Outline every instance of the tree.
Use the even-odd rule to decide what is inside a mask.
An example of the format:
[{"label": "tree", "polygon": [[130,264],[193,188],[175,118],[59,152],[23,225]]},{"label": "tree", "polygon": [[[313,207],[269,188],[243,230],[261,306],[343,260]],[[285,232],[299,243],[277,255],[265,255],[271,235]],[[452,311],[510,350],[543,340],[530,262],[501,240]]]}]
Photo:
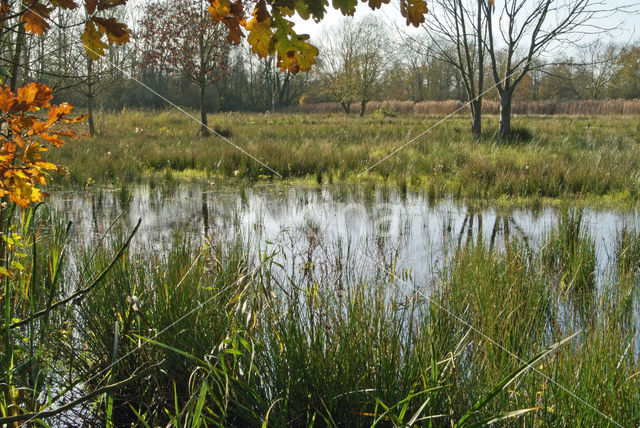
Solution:
[{"label": "tree", "polygon": [[359,21],[346,18],[336,26],[331,29],[321,44],[323,51],[319,72],[325,91],[342,106],[346,114],[350,113],[351,104],[356,100],[360,100],[360,116],[364,115],[367,104],[373,97],[383,71],[386,57],[385,52],[389,44],[383,25],[379,21],[370,15]]},{"label": "tree", "polygon": [[200,94],[201,134],[205,136],[209,135],[205,103],[205,92],[207,87],[213,85],[225,75],[229,53],[229,43],[225,40],[227,35],[224,26],[213,22],[207,14],[205,2],[201,0],[195,2],[188,0],[160,0],[147,4],[144,8],[140,22],[141,32],[139,37],[142,45],[142,61],[145,66],[153,70],[186,76],[199,87]]},{"label": "tree", "polygon": [[507,138],[511,130],[511,122],[512,100],[515,89],[535,66],[535,60],[552,50],[570,42],[579,34],[594,30],[605,31],[601,28],[595,27],[595,19],[605,16],[616,10],[616,7],[606,7],[605,3],[597,0],[506,0],[495,18],[496,8],[493,1],[483,2],[483,11],[486,19],[488,32],[485,42],[489,53],[491,71],[500,99],[500,117],[499,134],[500,138]]},{"label": "tree", "polygon": [[[308,42],[309,36],[297,34],[292,20],[285,18],[295,14],[306,20],[311,18],[317,23],[324,18],[328,2],[324,0],[301,0],[293,2],[289,0],[212,0],[208,9],[214,21],[224,23],[229,31],[228,41],[239,44],[243,36],[248,33],[247,39],[253,51],[261,57],[276,56],[277,65],[282,71],[288,70],[295,74],[301,71],[309,71],[314,63],[319,50]],[[400,11],[402,16],[406,18],[407,25],[419,26],[424,20],[428,9],[424,0],[400,0]],[[346,16],[352,16],[355,12],[358,0],[342,0],[332,2],[332,6]],[[372,10],[380,8],[383,3],[387,4],[390,0],[365,0]],[[246,11],[252,11],[248,17]]]},{"label": "tree", "polygon": [[613,78],[617,71],[617,66],[616,62],[620,56],[621,50],[613,43],[605,44],[598,40],[588,46],[580,52],[578,60],[579,64],[575,77],[577,84],[578,94],[580,98],[598,100],[606,97],[608,88]]},{"label": "tree", "polygon": [[359,79],[358,66],[358,54],[359,32],[357,27],[352,20],[346,18],[326,33],[320,45],[323,51],[318,71],[324,90],[329,96],[340,104],[347,116],[350,112],[352,103],[357,99]]},{"label": "tree", "polygon": [[472,122],[471,127],[472,134],[479,138],[482,130],[482,97],[484,89],[484,65],[485,51],[484,38],[486,30],[485,23],[486,19],[483,13],[483,0],[436,0],[437,13],[433,15],[422,25],[430,42],[426,47],[434,51],[439,59],[450,64],[456,68],[462,81],[470,106]]},{"label": "tree", "polygon": [[386,62],[387,52],[389,41],[384,26],[378,19],[371,14],[358,23],[358,55],[357,68],[359,80],[358,84],[360,103],[360,117],[364,116],[367,104],[373,97],[377,87]]},{"label": "tree", "polygon": [[640,42],[636,44],[623,48],[620,53],[617,59],[615,69],[615,73],[611,80],[610,87],[610,91],[614,97],[630,99],[635,98],[640,98]]}]

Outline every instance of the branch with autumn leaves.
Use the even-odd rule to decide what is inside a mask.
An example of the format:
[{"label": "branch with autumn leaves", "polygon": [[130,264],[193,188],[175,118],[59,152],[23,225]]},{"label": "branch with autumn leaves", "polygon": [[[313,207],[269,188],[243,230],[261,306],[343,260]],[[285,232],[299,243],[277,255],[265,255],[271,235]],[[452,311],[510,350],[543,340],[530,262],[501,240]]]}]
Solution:
[{"label": "branch with autumn leaves", "polygon": [[0,87],[0,196],[24,208],[33,203],[40,202],[45,194],[39,186],[46,185],[47,171],[59,171],[63,168],[43,159],[43,154],[51,147],[60,147],[63,143],[63,137],[77,138],[77,134],[70,125],[84,120],[86,115],[70,118],[66,117],[72,110],[72,106],[66,103],[51,106],[52,92],[46,85],[39,83],[31,83],[19,89],[16,95],[5,86]]},{"label": "branch with autumn leaves", "polygon": [[[213,21],[223,23],[229,31],[228,40],[238,45],[245,36],[253,51],[261,57],[275,56],[279,67],[283,71],[287,70],[293,73],[310,70],[318,53],[318,49],[308,42],[309,35],[297,33],[290,18],[296,15],[304,19],[313,19],[316,23],[323,19],[329,6],[329,0],[208,0],[208,11]],[[7,20],[19,16],[27,32],[40,35],[50,28],[52,14],[57,8],[71,10],[83,7],[86,13],[85,28],[81,36],[87,55],[95,59],[105,55],[105,49],[114,44],[121,45],[127,43],[130,38],[130,30],[125,24],[112,17],[103,16],[106,11],[126,4],[128,0],[40,0],[26,1],[21,10],[11,13],[9,0],[1,0],[0,5],[0,28]],[[424,20],[428,10],[425,0],[399,0],[400,12],[406,19],[407,25],[419,26]],[[345,15],[353,15],[359,0],[332,0],[331,6]],[[373,11],[391,0],[364,0]]]}]

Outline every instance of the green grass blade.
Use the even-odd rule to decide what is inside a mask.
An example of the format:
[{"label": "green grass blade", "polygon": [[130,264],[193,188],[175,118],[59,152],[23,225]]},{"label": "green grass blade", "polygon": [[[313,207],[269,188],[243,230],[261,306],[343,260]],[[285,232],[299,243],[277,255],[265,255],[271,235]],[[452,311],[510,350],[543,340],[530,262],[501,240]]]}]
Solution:
[{"label": "green grass blade", "polygon": [[500,393],[523,373],[534,365],[538,361],[561,346],[575,337],[580,332],[577,332],[572,335],[552,345],[548,348],[538,353],[523,365],[519,367],[495,386],[490,392],[482,397],[473,407],[473,408],[462,417],[455,426],[460,427],[467,426],[466,421],[474,414],[487,404],[491,400]]}]

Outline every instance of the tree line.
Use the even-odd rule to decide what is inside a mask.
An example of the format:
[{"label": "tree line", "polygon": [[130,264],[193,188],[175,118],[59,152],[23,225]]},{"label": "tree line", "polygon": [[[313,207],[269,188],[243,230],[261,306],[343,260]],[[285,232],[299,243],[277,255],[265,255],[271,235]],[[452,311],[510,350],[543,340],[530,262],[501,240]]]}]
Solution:
[{"label": "tree line", "polygon": [[[201,134],[208,134],[207,113],[222,111],[273,111],[294,105],[329,101],[339,103],[345,113],[364,114],[368,102],[374,100],[454,100],[469,101],[473,134],[481,135],[482,98],[499,100],[501,105],[501,134],[506,135],[510,128],[510,111],[513,100],[573,100],[640,97],[640,42],[622,45],[612,42],[596,41],[580,49],[561,51],[558,47],[594,19],[593,0],[507,0],[497,9],[493,1],[459,0],[438,0],[420,30],[407,33],[390,27],[374,14],[358,19],[348,17],[328,28],[315,42],[321,50],[311,72],[297,73],[282,69],[275,56],[257,57],[248,44],[230,44],[228,27],[210,20],[206,1],[174,0],[151,0],[115,9],[110,13],[120,22],[126,22],[132,32],[129,44],[105,46],[105,57],[98,60],[86,54],[86,44],[81,43],[84,27],[74,24],[84,19],[82,10],[58,8],[50,17],[54,24],[46,33],[26,38],[20,29],[2,32],[0,58],[9,72],[12,88],[33,81],[43,82],[53,89],[55,99],[86,107],[90,114],[96,109],[163,108],[169,101],[177,105],[201,110]],[[90,115],[90,133],[95,133],[95,125]],[[599,12],[611,11],[601,6]]]}]

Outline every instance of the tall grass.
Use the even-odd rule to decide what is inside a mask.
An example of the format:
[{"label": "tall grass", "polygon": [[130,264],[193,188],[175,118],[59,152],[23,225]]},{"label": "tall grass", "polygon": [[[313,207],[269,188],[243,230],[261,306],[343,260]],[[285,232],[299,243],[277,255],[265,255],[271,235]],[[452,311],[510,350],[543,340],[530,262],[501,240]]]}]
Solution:
[{"label": "tall grass", "polygon": [[[609,422],[598,410],[624,426],[640,424],[637,275],[637,236],[622,230],[614,266],[602,285],[593,283],[593,248],[579,213],[567,213],[542,241],[540,252],[512,236],[506,236],[503,250],[479,238],[467,240],[454,249],[440,276],[429,284],[411,284],[383,266],[384,260],[354,259],[353,263],[336,267],[343,282],[330,275],[289,275],[271,251],[257,251],[242,241],[200,243],[178,231],[170,244],[161,248],[120,251],[127,244],[127,233],[116,233],[102,241],[97,249],[74,249],[69,256],[76,268],[65,270],[53,289],[46,266],[54,266],[66,237],[43,218],[36,218],[28,230],[40,230],[37,249],[25,253],[23,264],[38,273],[36,280],[28,276],[11,280],[11,318],[28,320],[34,309],[68,296],[81,278],[96,278],[94,272],[106,272],[100,284],[74,302],[51,311],[45,320],[24,323],[7,337],[11,352],[2,369],[2,384],[12,386],[0,394],[0,424],[7,414],[51,409],[91,391],[104,391],[62,414],[44,418],[50,424],[72,423],[80,418],[96,425],[131,426],[185,425],[194,426],[403,426],[447,426],[485,422],[503,417],[520,425],[599,426]],[[369,263],[382,274],[367,282],[358,277],[362,263]],[[32,280],[41,285],[39,301],[26,288]]]},{"label": "tall grass", "polygon": [[[416,115],[387,118],[372,115],[362,119],[337,115],[225,114],[210,118],[211,122],[233,131],[232,141],[267,164],[286,179],[303,180],[316,183],[353,182],[399,185],[426,190],[435,197],[446,195],[499,200],[527,200],[579,198],[613,204],[620,203],[635,204],[639,196],[640,174],[640,150],[636,136],[640,121],[634,117],[611,117],[551,118],[531,117],[515,118],[513,125],[517,132],[511,142],[499,142],[496,136],[497,116],[486,117],[485,134],[481,142],[472,138],[466,117],[458,117],[448,120],[363,175],[365,170],[436,123],[437,119]],[[102,113],[96,118],[103,128],[99,137],[70,142],[52,154],[52,161],[69,166],[70,174],[57,182],[82,186],[99,183],[123,186],[142,180],[159,181],[176,178],[209,180],[224,179],[255,181],[279,179],[276,175],[221,139],[195,137],[194,124],[178,112],[166,111],[158,112],[129,111],[116,113]]]}]

